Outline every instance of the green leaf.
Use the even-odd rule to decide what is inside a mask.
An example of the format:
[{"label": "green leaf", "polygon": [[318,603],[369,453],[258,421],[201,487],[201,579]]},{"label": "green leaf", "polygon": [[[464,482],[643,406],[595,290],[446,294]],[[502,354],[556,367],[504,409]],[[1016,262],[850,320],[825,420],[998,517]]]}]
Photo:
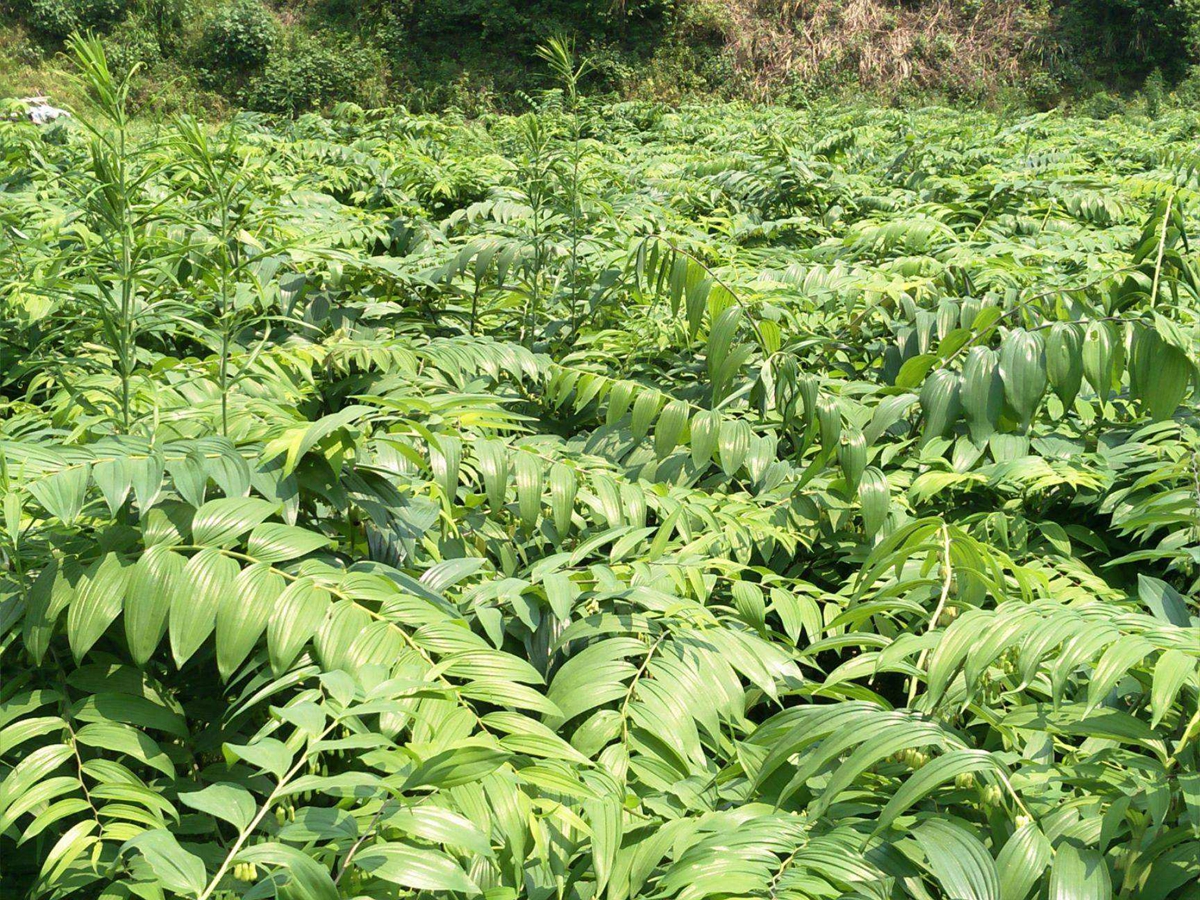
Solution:
[{"label": "green leaf", "polygon": [[1107,866],[1103,857],[1099,852],[1089,849],[1079,849],[1069,842],[1061,842],[1055,852],[1049,883],[1048,900],[1112,900],[1112,885]]},{"label": "green leaf", "polygon": [[74,524],[83,509],[89,479],[90,467],[86,465],[75,465],[42,479],[31,481],[28,485],[29,491],[49,513],[69,525]]},{"label": "green leaf", "polygon": [[1003,382],[1005,398],[1016,413],[1023,427],[1028,426],[1045,391],[1048,383],[1045,344],[1040,333],[1015,329],[1006,335],[1001,345],[999,361],[999,370]]},{"label": "green leaf", "polygon": [[124,606],[124,621],[126,638],[133,661],[140,666],[145,666],[153,655],[166,631],[168,616],[177,590],[190,590],[190,583],[185,580],[185,559],[165,545],[155,545],[144,554],[134,568],[127,591]]},{"label": "green leaf", "polygon": [[964,749],[947,752],[939,756],[934,765],[927,765],[910,776],[892,796],[880,816],[876,826],[877,831],[884,830],[913,805],[932,794],[940,786],[964,774],[985,771],[996,771],[1000,766],[987,751]]},{"label": "green leaf", "polygon": [[241,831],[248,826],[256,811],[257,805],[252,795],[244,788],[239,785],[224,782],[211,785],[198,791],[180,792],[179,801],[192,808],[228,822]]},{"label": "green leaf", "polygon": [[129,756],[156,769],[171,777],[175,774],[174,767],[170,759],[157,743],[140,731],[130,726],[110,722],[108,723],[94,723],[85,726],[77,732],[76,739],[80,744],[103,749]]},{"label": "green leaf", "polygon": [[214,548],[205,548],[189,560],[183,570],[179,588],[173,593],[169,617],[169,634],[173,657],[177,666],[181,667],[200,647],[213,631],[222,598],[231,593],[239,570],[237,563]]},{"label": "green leaf", "polygon": [[195,512],[192,522],[192,534],[194,542],[199,545],[219,547],[231,545],[243,534],[265,521],[268,517],[278,512],[280,508],[279,504],[257,498],[244,497],[218,499],[207,502]]},{"label": "green leaf", "polygon": [[425,805],[399,809],[385,818],[387,825],[411,836],[486,857],[491,857],[493,853],[487,837],[471,820],[451,810],[436,806]]},{"label": "green leaf", "polygon": [[283,887],[277,891],[281,900],[338,900],[339,894],[328,868],[298,849],[272,842],[267,842],[242,848],[236,857],[236,861],[261,866],[274,867],[276,875],[283,881]]},{"label": "green leaf", "polygon": [[324,620],[331,607],[330,594],[309,578],[300,578],[289,584],[278,598],[267,628],[268,646],[272,668],[277,675],[289,668],[306,643],[312,638]]},{"label": "green leaf", "polygon": [[925,440],[944,436],[957,419],[961,411],[961,377],[957,374],[944,369],[934,373],[925,381],[920,394],[920,405],[925,418]]},{"label": "green leaf", "polygon": [[707,468],[717,447],[719,434],[721,427],[721,416],[713,410],[704,410],[694,416],[691,425],[691,434],[690,449],[692,462],[699,469]]},{"label": "green leaf", "polygon": [[541,503],[543,491],[543,470],[541,461],[529,453],[522,452],[515,455],[515,478],[518,500],[518,507],[522,525],[527,530],[533,529],[541,512]]},{"label": "green leaf", "polygon": [[681,400],[673,400],[666,405],[659,416],[654,435],[654,445],[656,457],[661,460],[668,456],[678,444],[688,420],[688,405]]},{"label": "green leaf", "polygon": [[928,866],[948,900],[1000,900],[1000,881],[993,859],[979,840],[959,826],[943,819],[930,819],[914,830],[913,836],[924,852]]},{"label": "green leaf", "polygon": [[161,885],[172,893],[198,897],[205,890],[207,878],[203,862],[199,857],[183,848],[173,834],[164,829],[154,829],[131,838],[120,847],[120,854],[124,855],[134,849],[143,856]]},{"label": "green leaf", "polygon": [[291,768],[293,760],[291,752],[283,742],[273,738],[260,738],[248,744],[223,744],[226,758],[240,759],[273,774],[279,779]]},{"label": "green leaf", "polygon": [[573,511],[578,488],[578,483],[574,470],[561,463],[556,463],[551,467],[549,480],[551,512],[557,533],[561,536],[566,537],[570,530]]},{"label": "green leaf", "polygon": [[1052,855],[1051,845],[1035,823],[1028,822],[1017,829],[1005,844],[996,861],[1000,879],[1000,900],[1024,900],[1050,863]]},{"label": "green leaf", "polygon": [[446,789],[478,781],[502,765],[510,754],[487,746],[465,745],[436,753],[424,761],[411,772],[403,783],[401,790],[407,792],[417,787],[430,786]]},{"label": "green leaf", "polygon": [[430,891],[447,891],[463,893],[473,896],[481,893],[479,887],[449,858],[438,852],[398,843],[380,843],[361,850],[353,859],[354,865],[369,875],[410,889]]},{"label": "green leaf", "polygon": [[982,445],[997,429],[1003,409],[1004,389],[997,356],[990,348],[974,347],[968,353],[962,369],[961,403],[972,439],[977,444]]},{"label": "green leaf", "polygon": [[112,516],[116,516],[128,497],[132,486],[132,468],[128,459],[116,458],[98,461],[92,468],[92,478],[104,497]]},{"label": "green leaf", "polygon": [[222,594],[216,617],[216,648],[218,668],[223,679],[229,679],[257,644],[266,629],[269,618],[285,588],[284,578],[265,563],[258,563],[241,570],[235,579],[231,589]]},{"label": "green leaf", "polygon": [[70,605],[67,623],[67,631],[71,649],[77,663],[87,653],[120,613],[133,566],[115,553],[108,553],[88,571]]},{"label": "green leaf", "polygon": [[718,453],[721,468],[727,477],[731,477],[739,471],[749,451],[751,432],[749,424],[739,418],[720,422]]},{"label": "green leaf", "polygon": [[275,523],[264,523],[254,528],[248,539],[247,554],[259,561],[269,563],[287,561],[301,557],[320,549],[329,547],[334,542],[325,536],[297,526]]}]

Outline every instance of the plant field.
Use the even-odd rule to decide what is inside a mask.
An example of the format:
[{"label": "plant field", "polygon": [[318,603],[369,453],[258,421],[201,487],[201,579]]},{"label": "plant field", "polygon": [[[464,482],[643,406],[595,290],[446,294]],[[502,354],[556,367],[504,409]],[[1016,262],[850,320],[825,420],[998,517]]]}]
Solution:
[{"label": "plant field", "polygon": [[0,123],[0,554],[0,894],[120,900],[449,896],[544,900],[756,898],[990,900],[1200,897],[1200,114],[1176,112],[1136,128],[1047,115],[1003,120],[964,111],[595,105],[577,93],[578,66],[563,43],[543,48],[558,84],[527,115],[463,120],[344,108],[291,121],[132,123],[97,42],[75,41],[76,64],[97,111],[50,130]]}]

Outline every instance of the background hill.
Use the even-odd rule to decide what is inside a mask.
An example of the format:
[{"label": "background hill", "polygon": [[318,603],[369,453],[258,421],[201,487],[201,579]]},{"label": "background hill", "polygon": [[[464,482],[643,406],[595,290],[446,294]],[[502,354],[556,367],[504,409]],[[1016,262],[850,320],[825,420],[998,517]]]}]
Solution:
[{"label": "background hill", "polygon": [[1089,96],[1100,114],[1119,104],[1118,96],[1147,88],[1151,104],[1173,89],[1190,103],[1200,92],[1200,0],[624,0],[232,0],[2,0],[0,23],[0,94],[46,92],[61,98],[69,89],[55,72],[54,58],[73,29],[91,29],[102,35],[111,58],[121,67],[142,64],[138,102],[166,108],[197,105],[215,112],[230,104],[272,112],[294,112],[349,99],[364,105],[399,102],[418,110],[457,106],[470,114],[520,101],[518,92],[533,89],[544,71],[533,49],[554,32],[572,33],[596,64],[589,90],[673,101],[692,94],[801,104],[814,95],[868,91],[890,101],[923,97],[994,104],[1020,102],[1043,108]]}]

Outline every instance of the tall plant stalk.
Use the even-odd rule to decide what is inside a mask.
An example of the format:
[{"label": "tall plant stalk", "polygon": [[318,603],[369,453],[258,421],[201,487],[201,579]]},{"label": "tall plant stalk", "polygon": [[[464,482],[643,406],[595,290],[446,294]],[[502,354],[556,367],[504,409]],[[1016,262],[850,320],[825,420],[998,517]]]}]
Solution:
[{"label": "tall plant stalk", "polygon": [[[153,240],[156,227],[165,217],[174,197],[169,190],[153,199],[146,188],[162,168],[153,139],[133,141],[128,105],[131,80],[137,67],[118,78],[110,68],[101,42],[95,36],[73,36],[67,44],[75,67],[74,80],[86,91],[94,106],[95,116],[79,116],[90,136],[88,180],[77,185],[93,243],[83,261],[82,273],[94,289],[85,297],[113,356],[118,383],[115,389],[101,388],[115,400],[117,426],[127,434],[134,426],[134,384],[138,374],[139,340],[159,325],[162,305],[170,300],[172,285],[162,274],[165,260],[172,256],[171,248]],[[91,321],[77,322],[79,328],[91,328]]]},{"label": "tall plant stalk", "polygon": [[573,39],[560,35],[551,38],[537,49],[539,54],[546,61],[562,86],[567,109],[570,140],[570,170],[567,187],[569,205],[570,277],[569,317],[571,335],[575,335],[578,326],[579,270],[582,213],[580,172],[583,155],[582,148],[583,118],[581,114],[583,99],[579,89],[582,78],[593,69],[591,60],[585,57],[577,63]]}]

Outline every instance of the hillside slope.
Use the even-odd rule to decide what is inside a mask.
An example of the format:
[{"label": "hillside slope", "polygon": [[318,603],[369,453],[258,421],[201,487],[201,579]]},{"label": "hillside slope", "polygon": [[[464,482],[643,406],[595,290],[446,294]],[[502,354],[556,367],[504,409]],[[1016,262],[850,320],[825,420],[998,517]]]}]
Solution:
[{"label": "hillside slope", "polygon": [[1148,76],[1157,90],[1183,84],[1187,93],[1200,94],[1200,76],[1188,76],[1200,58],[1200,0],[748,0],[361,0],[3,0],[0,4],[0,95],[70,94],[70,88],[56,72],[55,57],[72,30],[92,30],[101,35],[115,68],[141,67],[134,101],[166,109],[242,107],[289,114],[349,99],[362,105],[401,103],[418,110],[458,107],[469,114],[522,105],[520,94],[541,87],[544,70],[535,48],[554,33],[573,34],[594,65],[586,87],[591,92],[675,102],[690,96],[803,103],[820,94],[868,92],[894,102],[933,97],[959,102],[1026,102],[1043,108],[1099,91],[1140,89]]}]

